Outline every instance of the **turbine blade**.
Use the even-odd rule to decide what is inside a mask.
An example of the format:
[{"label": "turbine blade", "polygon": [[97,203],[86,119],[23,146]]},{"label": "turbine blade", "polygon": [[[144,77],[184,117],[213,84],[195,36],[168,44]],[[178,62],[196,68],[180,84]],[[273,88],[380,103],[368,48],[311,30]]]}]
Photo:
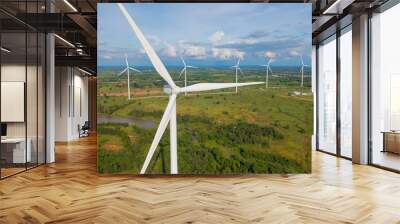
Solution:
[{"label": "turbine blade", "polygon": [[242,68],[238,68],[238,69],[243,76],[243,73],[241,69]]},{"label": "turbine blade", "polygon": [[127,20],[131,28],[140,42],[149,58],[155,69],[160,75],[171,87],[172,88],[176,88],[176,86],[169,73],[160,59],[142,32],[128,12],[125,7],[121,3],[117,3],[119,8]]},{"label": "turbine blade", "polygon": [[132,67],[129,67],[129,69],[130,69],[137,72],[141,73],[141,71]]},{"label": "turbine blade", "polygon": [[268,67],[269,71],[272,73],[273,72],[271,68],[272,67]]},{"label": "turbine blade", "polygon": [[180,92],[196,92],[213,90],[229,88],[232,88],[238,86],[238,87],[243,86],[248,86],[253,85],[264,84],[264,82],[250,82],[246,83],[204,83],[200,83],[192,85],[186,87],[180,88]]},{"label": "turbine blade", "polygon": [[149,150],[142,168],[140,174],[145,174],[147,168],[150,163],[150,162],[159,143],[164,133],[171,118],[171,112],[176,102],[176,95],[174,94],[172,95],[171,95],[170,99],[163,115],[156,133]]},{"label": "turbine blade", "polygon": [[186,67],[186,64],[182,56],[180,56],[181,60],[185,67]]},{"label": "turbine blade", "polygon": [[117,76],[120,76],[127,71],[127,68],[126,68],[119,73],[118,74]]},{"label": "turbine blade", "polygon": [[199,68],[197,67],[188,65],[185,67],[190,68]]},{"label": "turbine blade", "polygon": [[125,54],[125,59],[126,67],[129,67],[128,58],[127,54]]},{"label": "turbine blade", "polygon": [[186,68],[183,68],[180,73],[179,75],[179,79],[183,73],[184,73],[185,69]]}]

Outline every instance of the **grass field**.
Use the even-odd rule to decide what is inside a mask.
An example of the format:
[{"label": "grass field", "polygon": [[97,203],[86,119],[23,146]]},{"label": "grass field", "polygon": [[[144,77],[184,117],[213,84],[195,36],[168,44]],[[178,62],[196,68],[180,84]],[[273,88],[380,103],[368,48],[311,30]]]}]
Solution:
[{"label": "grass field", "polygon": [[[290,96],[295,91],[299,91],[299,76],[287,75],[283,72],[270,77],[270,88],[266,89],[264,85],[239,88],[239,95],[234,94],[234,88],[221,91],[185,95],[180,95],[177,100],[178,150],[178,165],[180,174],[229,174],[252,173],[260,174],[267,173],[307,173],[311,171],[311,144],[313,104],[311,95],[303,96]],[[128,101],[126,94],[126,77],[117,78],[112,70],[100,72],[98,78],[98,116],[106,115],[116,117],[131,118],[154,122],[155,126],[150,128],[128,123],[115,123],[111,122],[98,124],[98,170],[102,173],[139,173],[169,98],[162,92],[163,80],[151,70],[139,74],[134,74],[131,86],[134,87],[132,100]],[[169,173],[169,129],[166,130],[147,172],[156,174]],[[233,82],[235,77],[232,70],[200,69],[197,71],[188,73],[189,84],[200,82]],[[265,81],[265,74],[262,70],[251,70],[239,76],[239,82]],[[171,71],[172,75],[178,86],[183,86],[182,78],[178,78],[177,71]],[[309,84],[303,89],[309,93]],[[310,83],[310,79],[305,79],[305,83]]]}]

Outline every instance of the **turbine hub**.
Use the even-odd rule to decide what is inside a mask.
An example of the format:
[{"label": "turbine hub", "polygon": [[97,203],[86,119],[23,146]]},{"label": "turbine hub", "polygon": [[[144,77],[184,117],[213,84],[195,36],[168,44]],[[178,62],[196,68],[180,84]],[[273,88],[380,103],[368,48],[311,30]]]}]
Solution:
[{"label": "turbine hub", "polygon": [[180,93],[180,89],[179,87],[175,88],[170,88],[172,87],[168,85],[164,85],[163,91],[168,95],[176,94]]},{"label": "turbine hub", "polygon": [[170,95],[172,94],[172,90],[171,86],[167,85],[164,85],[163,91],[167,94]]}]

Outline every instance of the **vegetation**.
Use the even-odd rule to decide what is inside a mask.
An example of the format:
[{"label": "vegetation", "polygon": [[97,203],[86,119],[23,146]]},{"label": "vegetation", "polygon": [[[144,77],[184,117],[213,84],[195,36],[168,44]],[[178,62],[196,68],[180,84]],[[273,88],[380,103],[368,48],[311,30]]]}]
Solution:
[{"label": "vegetation", "polygon": [[[271,88],[267,89],[263,85],[239,88],[239,95],[234,94],[234,89],[229,89],[217,92],[183,95],[179,96],[177,104],[178,142],[178,160],[179,174],[226,174],[249,173],[307,173],[311,171],[311,157],[310,142],[312,131],[312,96],[290,96],[291,91],[299,91],[298,85],[299,81],[297,76],[271,77],[270,84]],[[133,99],[129,102],[126,96],[115,95],[111,93],[126,92],[126,82],[124,78],[116,79],[115,72],[106,71],[99,73],[98,94],[98,116],[107,115],[137,119],[154,122],[155,126],[151,128],[146,128],[133,124],[102,123],[98,124],[98,170],[102,173],[139,173],[168,100],[168,96],[161,92],[164,83],[152,70],[134,77],[135,86]],[[151,162],[147,173],[169,173],[169,131],[167,129]],[[233,71],[214,70],[201,70],[196,73],[192,72],[188,75],[191,84],[198,82],[232,82],[234,77]],[[251,81],[261,81],[266,78],[262,70],[248,72],[239,78],[240,82]],[[149,90],[147,95],[137,95],[138,92],[147,92],[143,90]],[[173,71],[174,80],[178,80],[177,75]],[[179,81],[175,81],[179,85],[183,85]]]}]

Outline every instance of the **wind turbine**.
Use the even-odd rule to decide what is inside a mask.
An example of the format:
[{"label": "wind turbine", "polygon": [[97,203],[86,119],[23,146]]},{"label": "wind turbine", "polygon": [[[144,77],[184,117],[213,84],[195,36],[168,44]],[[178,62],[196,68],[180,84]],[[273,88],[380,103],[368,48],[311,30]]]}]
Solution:
[{"label": "wind turbine", "polygon": [[130,89],[130,72],[129,72],[130,70],[138,72],[142,72],[138,70],[133,67],[129,66],[128,59],[127,60],[127,56],[125,53],[125,58],[126,68],[119,73],[118,76],[120,76],[126,72],[127,72],[128,82],[128,100],[132,99],[131,98]]},{"label": "wind turbine", "polygon": [[[238,72],[239,70],[242,75],[243,73],[239,65],[240,63],[240,58],[238,58],[237,64],[233,66],[231,66],[231,68],[235,68],[235,73],[236,85],[238,82]],[[236,86],[236,95],[238,92],[238,86]]]},{"label": "wind turbine", "polygon": [[304,75],[304,68],[306,67],[310,67],[307,65],[305,65],[303,59],[301,55],[300,54],[301,64],[301,70],[300,68],[301,76],[301,95],[303,95],[303,91]]},{"label": "wind turbine", "polygon": [[164,80],[168,83],[169,87],[164,89],[169,95],[169,101],[161,120],[141,170],[139,174],[145,174],[148,167],[158,145],[167,127],[168,123],[170,124],[170,160],[171,174],[177,174],[178,172],[177,140],[176,107],[176,98],[180,93],[189,92],[196,92],[213,90],[236,87],[239,86],[246,86],[260,84],[264,82],[234,83],[200,83],[181,88],[176,85],[170,75],[166,68],[142,32],[126,9],[123,4],[117,3],[119,8],[131,27],[137,38],[143,47],[151,62],[155,69]]},{"label": "wind turbine", "polygon": [[[181,59],[184,66],[180,73],[179,77],[179,79],[184,72],[185,83],[185,87],[187,87],[187,68],[197,68],[197,67],[189,65],[186,64],[182,56]],[[186,91],[185,94],[186,95],[187,95]]]},{"label": "wind turbine", "polygon": [[267,64],[263,65],[260,66],[266,67],[266,88],[268,88],[269,74],[269,70],[272,74],[272,71],[270,67],[270,64],[272,61],[271,57],[267,62]]}]

